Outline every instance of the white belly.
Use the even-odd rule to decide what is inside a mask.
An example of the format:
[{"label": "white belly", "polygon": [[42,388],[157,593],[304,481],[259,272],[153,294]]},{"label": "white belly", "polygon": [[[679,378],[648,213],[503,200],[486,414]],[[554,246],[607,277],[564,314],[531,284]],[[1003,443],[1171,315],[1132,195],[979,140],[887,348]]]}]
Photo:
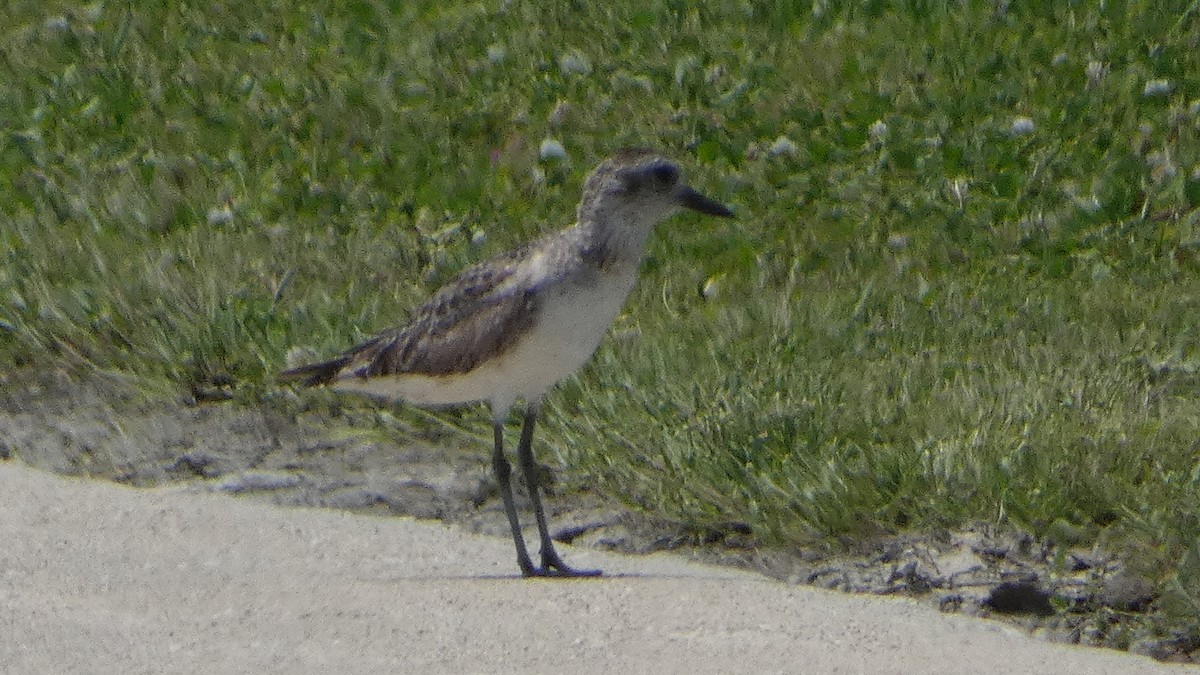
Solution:
[{"label": "white belly", "polygon": [[574,373],[589,360],[623,305],[636,280],[635,269],[622,274],[610,274],[591,278],[594,283],[567,283],[545,289],[539,318],[513,346],[495,358],[486,360],[470,372],[443,376],[415,375],[342,379],[335,385],[335,389],[430,406],[450,405],[482,400],[489,401],[498,414],[502,414],[519,398],[535,400],[558,381]]}]

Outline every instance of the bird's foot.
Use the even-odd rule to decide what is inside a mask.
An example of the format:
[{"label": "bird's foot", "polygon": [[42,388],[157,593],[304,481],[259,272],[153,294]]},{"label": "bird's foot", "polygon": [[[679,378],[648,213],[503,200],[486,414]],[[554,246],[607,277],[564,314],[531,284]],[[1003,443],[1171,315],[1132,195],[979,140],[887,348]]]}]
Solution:
[{"label": "bird's foot", "polygon": [[602,570],[596,569],[577,569],[566,566],[560,567],[552,567],[544,566],[524,575],[530,577],[555,578],[592,578],[602,576]]},{"label": "bird's foot", "polygon": [[538,568],[522,566],[522,574],[527,577],[578,578],[597,577],[602,575],[602,571],[598,569],[576,569],[565,564],[554,549],[542,552],[542,566]]}]

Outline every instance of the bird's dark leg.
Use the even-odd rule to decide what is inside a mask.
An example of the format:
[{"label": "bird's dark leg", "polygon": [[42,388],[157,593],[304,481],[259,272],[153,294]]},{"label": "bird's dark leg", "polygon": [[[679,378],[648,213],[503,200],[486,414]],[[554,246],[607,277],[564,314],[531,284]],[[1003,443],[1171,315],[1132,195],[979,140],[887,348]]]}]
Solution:
[{"label": "bird's dark leg", "polygon": [[493,420],[494,442],[493,467],[499,486],[505,510],[510,526],[517,554],[518,564],[524,577],[536,574],[538,570],[533,565],[528,553],[519,522],[512,492],[510,479],[511,471],[510,465],[504,455],[503,448],[503,442],[504,420]]},{"label": "bird's dark leg", "polygon": [[535,572],[539,576],[560,576],[564,577],[597,576],[601,574],[601,570],[576,570],[566,565],[561,559],[555,549],[548,529],[547,522],[539,494],[537,469],[532,452],[532,437],[541,401],[527,403],[518,451],[518,459],[525,478],[535,515],[540,537],[542,567]]}]

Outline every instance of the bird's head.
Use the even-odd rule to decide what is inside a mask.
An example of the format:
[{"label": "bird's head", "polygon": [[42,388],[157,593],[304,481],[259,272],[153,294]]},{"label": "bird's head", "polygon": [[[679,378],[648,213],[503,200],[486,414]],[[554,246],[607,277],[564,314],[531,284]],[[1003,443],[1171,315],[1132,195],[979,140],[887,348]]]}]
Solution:
[{"label": "bird's head", "polygon": [[647,228],[682,209],[690,209],[701,213],[723,217],[733,217],[733,212],[722,204],[697,192],[683,181],[682,172],[678,164],[656,152],[644,149],[624,149],[602,162],[587,179],[578,215],[580,221],[620,222],[637,229]]}]

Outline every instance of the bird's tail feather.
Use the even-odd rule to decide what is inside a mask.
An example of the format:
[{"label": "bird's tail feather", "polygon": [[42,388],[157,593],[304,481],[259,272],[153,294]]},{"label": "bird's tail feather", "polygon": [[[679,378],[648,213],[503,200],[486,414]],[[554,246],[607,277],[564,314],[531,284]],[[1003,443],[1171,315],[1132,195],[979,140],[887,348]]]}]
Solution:
[{"label": "bird's tail feather", "polygon": [[314,386],[327,384],[333,381],[350,360],[350,356],[346,355],[327,361],[293,368],[280,373],[280,379],[286,381],[298,381],[304,386]]}]

